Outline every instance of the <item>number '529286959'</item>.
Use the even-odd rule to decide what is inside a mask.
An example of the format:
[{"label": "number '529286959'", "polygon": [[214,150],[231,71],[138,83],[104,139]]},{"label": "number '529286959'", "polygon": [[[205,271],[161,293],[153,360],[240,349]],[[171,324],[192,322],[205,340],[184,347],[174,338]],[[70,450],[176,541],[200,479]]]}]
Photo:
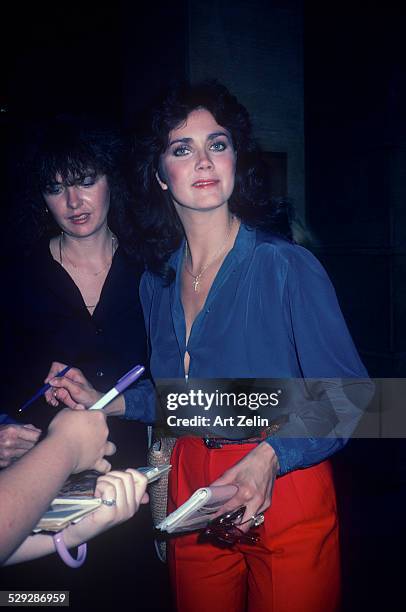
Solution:
[{"label": "number '529286959'", "polygon": [[66,603],[67,596],[65,592],[9,592],[7,600],[9,604],[33,604],[40,603],[57,604],[61,604]]}]

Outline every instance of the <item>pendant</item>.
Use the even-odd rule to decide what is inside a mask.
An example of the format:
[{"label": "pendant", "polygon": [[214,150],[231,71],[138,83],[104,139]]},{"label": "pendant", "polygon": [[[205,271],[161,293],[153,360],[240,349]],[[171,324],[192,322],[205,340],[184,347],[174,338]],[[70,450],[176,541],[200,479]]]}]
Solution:
[{"label": "pendant", "polygon": [[195,277],[193,283],[193,287],[195,292],[198,292],[199,282],[199,278],[197,277]]}]

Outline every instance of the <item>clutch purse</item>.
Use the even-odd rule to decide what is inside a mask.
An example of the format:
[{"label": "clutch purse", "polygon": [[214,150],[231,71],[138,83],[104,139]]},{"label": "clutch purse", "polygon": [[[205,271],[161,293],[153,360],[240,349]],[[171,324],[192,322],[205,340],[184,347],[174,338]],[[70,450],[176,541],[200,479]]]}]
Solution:
[{"label": "clutch purse", "polygon": [[[149,488],[150,505],[153,523],[155,527],[165,519],[167,515],[168,489],[168,481],[169,475],[167,472],[158,480],[152,483]],[[153,467],[158,467],[164,464],[169,464],[172,452],[178,438],[163,437],[154,440],[148,451],[147,458],[147,464]],[[159,558],[162,562],[166,562],[166,541],[162,540],[155,540],[156,551]]]}]

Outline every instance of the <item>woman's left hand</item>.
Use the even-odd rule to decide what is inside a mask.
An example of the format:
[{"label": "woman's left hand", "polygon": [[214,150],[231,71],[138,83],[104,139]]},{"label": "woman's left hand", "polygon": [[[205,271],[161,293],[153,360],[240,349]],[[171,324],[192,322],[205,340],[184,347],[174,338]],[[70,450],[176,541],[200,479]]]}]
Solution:
[{"label": "woman's left hand", "polygon": [[149,499],[146,493],[147,480],[145,476],[133,469],[128,469],[124,471],[112,471],[98,478],[94,497],[99,497],[110,504],[102,503],[96,511],[86,516],[79,522],[70,526],[64,530],[64,538],[67,546],[75,546],[92,538],[102,532],[131,518],[137,511],[140,504],[147,503]]},{"label": "woman's left hand", "polygon": [[57,407],[61,401],[66,406],[72,409],[83,409],[88,408],[98,401],[104,394],[97,391],[86,378],[79,368],[72,368],[63,376],[56,377],[67,365],[59,362],[53,362],[44,383],[49,383],[51,387],[45,394],[46,401],[53,406]]},{"label": "woman's left hand", "polygon": [[240,461],[229,469],[219,478],[211,484],[216,486],[230,484],[237,486],[238,490],[234,497],[221,507],[216,516],[218,516],[245,505],[246,510],[241,522],[248,521],[245,525],[241,525],[241,530],[247,532],[252,526],[250,519],[264,511],[270,506],[274,482],[279,470],[279,462],[273,449],[267,442],[263,442],[250,452]]}]

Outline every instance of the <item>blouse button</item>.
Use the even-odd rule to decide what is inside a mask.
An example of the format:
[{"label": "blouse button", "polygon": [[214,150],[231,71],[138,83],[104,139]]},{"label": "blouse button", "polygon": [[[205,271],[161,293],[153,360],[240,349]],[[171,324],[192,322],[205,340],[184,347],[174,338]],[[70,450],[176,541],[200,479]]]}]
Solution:
[{"label": "blouse button", "polygon": [[100,370],[99,371],[98,370],[96,374],[99,378],[100,377],[104,376],[104,372]]}]

